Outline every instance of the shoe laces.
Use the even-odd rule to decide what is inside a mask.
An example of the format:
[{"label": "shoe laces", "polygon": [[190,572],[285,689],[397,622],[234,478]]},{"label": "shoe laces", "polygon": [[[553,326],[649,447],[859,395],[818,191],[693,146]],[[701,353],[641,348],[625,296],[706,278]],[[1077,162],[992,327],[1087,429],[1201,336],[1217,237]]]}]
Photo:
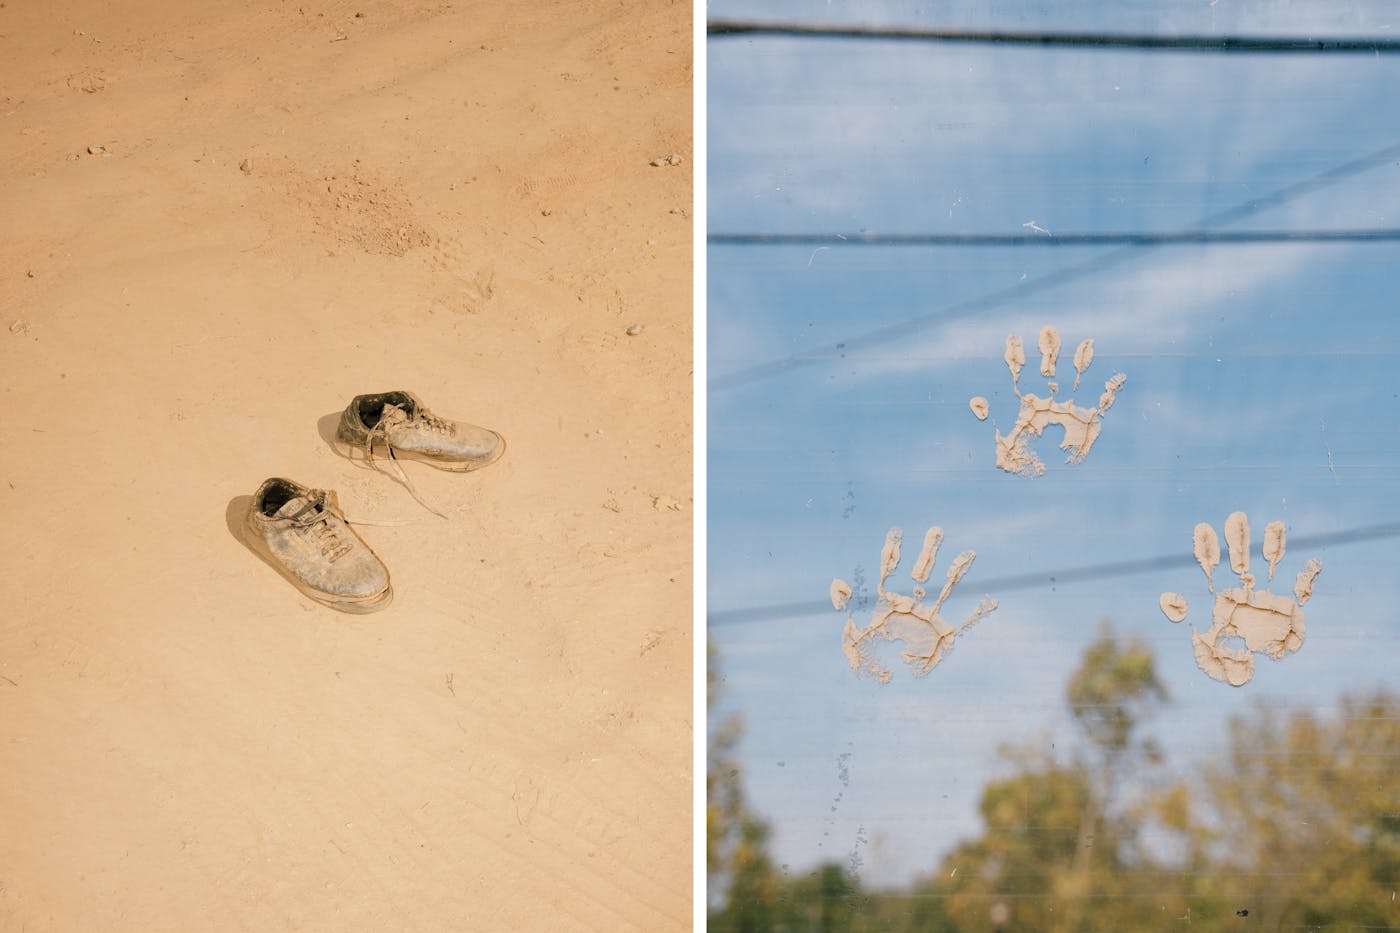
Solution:
[{"label": "shoe laces", "polygon": [[452,421],[440,417],[425,408],[419,407],[419,422],[431,430],[453,436],[456,432],[456,426]]},{"label": "shoe laces", "polygon": [[302,531],[304,539],[315,545],[329,562],[334,562],[352,550],[352,544],[344,537],[342,525],[332,521],[334,517],[343,523],[346,518],[329,502],[325,491],[314,491],[301,509],[289,517],[292,523]]},{"label": "shoe laces", "polygon": [[[399,413],[404,417],[391,421],[395,425],[410,419],[401,407],[396,405],[385,405],[375,426],[366,430],[364,449],[367,460],[371,468],[399,482],[421,506],[445,520],[449,520],[447,515],[426,501],[416,490],[399,464],[388,435],[391,420],[387,417],[390,411]],[[455,427],[449,422],[434,415],[425,408],[419,406],[417,420],[433,430],[455,433]],[[372,448],[377,441],[382,443],[388,452],[388,459],[396,474],[391,474],[379,467]]]}]

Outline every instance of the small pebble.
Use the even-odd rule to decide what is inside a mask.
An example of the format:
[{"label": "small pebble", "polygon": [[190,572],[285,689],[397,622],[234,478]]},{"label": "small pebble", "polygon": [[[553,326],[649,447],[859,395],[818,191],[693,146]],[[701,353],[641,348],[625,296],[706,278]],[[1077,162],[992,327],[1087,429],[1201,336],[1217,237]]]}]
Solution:
[{"label": "small pebble", "polygon": [[626,329],[626,334],[629,336],[638,336],[642,331],[642,325],[638,324],[633,324]]},{"label": "small pebble", "polygon": [[245,158],[239,162],[238,168],[244,175],[251,174],[252,168],[251,159]]},{"label": "small pebble", "polygon": [[87,147],[87,152],[92,155],[97,155],[104,154],[106,151],[104,146],[98,145],[91,145]]}]

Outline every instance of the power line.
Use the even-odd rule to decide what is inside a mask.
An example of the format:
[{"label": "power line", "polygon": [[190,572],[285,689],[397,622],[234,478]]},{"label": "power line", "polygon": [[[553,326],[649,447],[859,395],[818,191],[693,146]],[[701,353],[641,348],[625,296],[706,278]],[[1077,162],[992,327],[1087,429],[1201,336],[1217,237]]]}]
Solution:
[{"label": "power line", "polygon": [[[1118,247],[1106,253],[938,310],[860,334],[808,354],[789,356],[709,378],[707,385],[711,393],[743,386],[808,365],[911,336],[933,324],[953,320],[998,307],[1016,299],[1023,299],[1055,287],[1077,281],[1141,256],[1145,250],[1157,248],[1162,244],[1132,244]],[[1183,232],[1202,232],[1221,227],[1303,196],[1332,186],[1361,173],[1389,162],[1400,156],[1400,143],[1378,150],[1282,188],[1270,194],[1209,216],[1187,228]]]},{"label": "power line", "polygon": [[1389,54],[1400,52],[1400,39],[1372,37],[1339,37],[1188,35],[1171,36],[1119,33],[1018,31],[1014,30],[825,25],[730,19],[712,19],[707,22],[707,35],[716,38],[751,36],[795,38],[925,41],[1048,47],[1062,47],[1228,53],[1352,54],[1357,53]]},{"label": "power line", "polygon": [[1217,245],[1316,242],[1400,242],[1400,228],[1340,230],[1279,230],[1131,232],[1126,231],[1025,234],[925,233],[848,233],[840,234],[794,233],[712,233],[707,236],[708,244],[718,246],[824,246],[1007,247],[1126,246],[1150,246],[1192,244],[1212,244]]},{"label": "power line", "polygon": [[[978,581],[978,589],[985,592],[1001,592],[1020,589],[1029,589],[1130,575],[1195,565],[1195,558],[1188,554],[1173,554],[1135,560],[1114,562],[1005,576]],[[707,613],[707,622],[710,627],[762,621],[769,621],[831,613],[831,603],[823,599],[726,610]],[[1400,522],[1363,527],[1331,533],[1292,538],[1289,542],[1290,547],[1307,549],[1350,544],[1400,537]]]}]

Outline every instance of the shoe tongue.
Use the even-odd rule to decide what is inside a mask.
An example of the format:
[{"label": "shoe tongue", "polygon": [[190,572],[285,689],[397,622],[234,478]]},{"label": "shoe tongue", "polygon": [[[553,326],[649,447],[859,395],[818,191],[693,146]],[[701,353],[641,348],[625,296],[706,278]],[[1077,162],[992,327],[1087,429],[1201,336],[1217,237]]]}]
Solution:
[{"label": "shoe tongue", "polygon": [[381,411],[379,425],[386,428],[407,422],[411,419],[407,412],[397,405],[385,405]]},{"label": "shoe tongue", "polygon": [[306,518],[313,513],[320,511],[319,504],[305,497],[297,496],[289,500],[275,513],[274,517],[294,520]]}]

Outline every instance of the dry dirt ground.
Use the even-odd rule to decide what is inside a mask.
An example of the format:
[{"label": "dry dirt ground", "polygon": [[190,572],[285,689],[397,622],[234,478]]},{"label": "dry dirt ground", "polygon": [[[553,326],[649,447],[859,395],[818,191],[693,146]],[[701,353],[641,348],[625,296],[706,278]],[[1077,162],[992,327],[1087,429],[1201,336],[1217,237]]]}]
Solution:
[{"label": "dry dirt ground", "polygon": [[[691,915],[691,9],[687,3],[341,0],[111,3],[0,1],[0,358],[9,420],[0,428],[4,611],[0,629],[0,930],[662,930],[689,927]],[[392,571],[396,602],[375,616],[343,616],[302,597],[233,537],[239,506],[270,475],[337,490],[349,516],[410,523],[359,529]],[[438,413],[498,429],[510,442],[503,461],[465,477],[405,464],[416,488],[451,518],[428,514],[396,483],[336,456],[322,437],[325,419],[359,393],[410,388]]]}]

